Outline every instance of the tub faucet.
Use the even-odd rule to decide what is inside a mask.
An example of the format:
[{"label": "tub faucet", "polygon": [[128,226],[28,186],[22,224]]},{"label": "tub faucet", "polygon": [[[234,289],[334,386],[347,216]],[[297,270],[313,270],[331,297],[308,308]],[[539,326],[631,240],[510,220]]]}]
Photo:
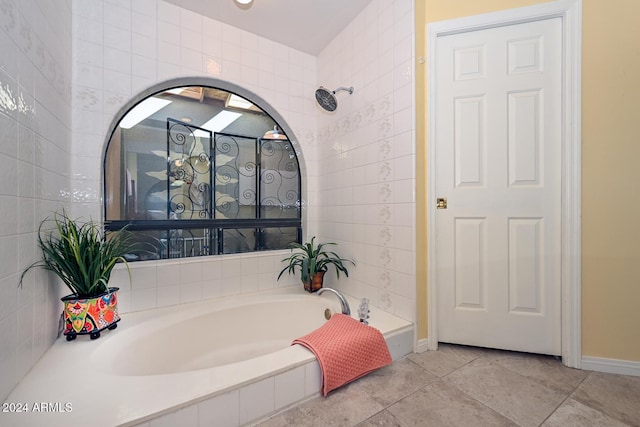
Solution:
[{"label": "tub faucet", "polygon": [[350,308],[348,303],[345,297],[338,291],[332,288],[331,288],[324,287],[319,289],[316,293],[318,296],[325,292],[326,291],[333,293],[337,296],[340,301],[342,313],[343,314],[350,316],[351,314]]}]

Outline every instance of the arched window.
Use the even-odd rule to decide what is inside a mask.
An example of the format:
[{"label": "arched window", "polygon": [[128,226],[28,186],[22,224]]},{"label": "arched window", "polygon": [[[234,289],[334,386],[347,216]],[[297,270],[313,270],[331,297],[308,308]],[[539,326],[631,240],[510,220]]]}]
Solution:
[{"label": "arched window", "polygon": [[143,100],[125,114],[115,128],[108,144],[104,162],[105,226],[108,231],[126,227],[141,241],[148,242],[153,249],[130,255],[132,260],[176,258],[280,249],[288,248],[290,243],[301,239],[301,177],[296,153],[291,143],[278,124],[264,111],[249,100],[227,91],[212,87],[188,86],[162,91]]}]

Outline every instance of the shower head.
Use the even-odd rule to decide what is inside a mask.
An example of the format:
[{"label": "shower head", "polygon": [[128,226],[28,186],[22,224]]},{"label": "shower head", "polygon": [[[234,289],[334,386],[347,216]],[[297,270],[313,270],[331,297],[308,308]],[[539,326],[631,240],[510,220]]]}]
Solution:
[{"label": "shower head", "polygon": [[320,86],[315,92],[315,96],[318,103],[321,107],[327,111],[332,112],[337,109],[337,100],[335,94],[340,91],[348,91],[351,95],[355,89],[352,87],[340,87],[333,91],[330,91],[322,86]]}]

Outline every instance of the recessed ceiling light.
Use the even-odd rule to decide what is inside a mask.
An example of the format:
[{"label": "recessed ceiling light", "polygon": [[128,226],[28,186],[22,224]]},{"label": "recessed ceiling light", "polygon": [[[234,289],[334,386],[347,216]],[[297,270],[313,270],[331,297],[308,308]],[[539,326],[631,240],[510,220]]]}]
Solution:
[{"label": "recessed ceiling light", "polygon": [[125,129],[129,129],[150,116],[173,101],[151,97],[141,102],[128,112],[120,122],[119,126]]},{"label": "recessed ceiling light", "polygon": [[188,89],[185,87],[177,87],[179,88],[175,88],[167,90],[166,92],[169,93],[177,95],[181,94],[184,91]]},{"label": "recessed ceiling light", "polygon": [[232,107],[244,109],[251,109],[252,106],[253,108],[253,104],[247,100],[239,96],[234,94],[230,94],[227,98],[225,106],[228,107]]},{"label": "recessed ceiling light", "polygon": [[[224,110],[219,113],[200,127],[204,129],[208,130],[214,133],[219,132],[223,130],[232,123],[239,118],[242,114],[234,112]],[[207,137],[209,136],[207,132],[201,130],[197,130],[194,132],[194,136],[201,137]]]}]

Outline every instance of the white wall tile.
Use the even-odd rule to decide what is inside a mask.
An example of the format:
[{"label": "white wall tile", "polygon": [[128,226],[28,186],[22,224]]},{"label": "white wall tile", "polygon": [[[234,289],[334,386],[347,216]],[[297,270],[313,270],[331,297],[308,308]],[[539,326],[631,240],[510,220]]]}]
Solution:
[{"label": "white wall tile", "polygon": [[74,72],[75,76],[75,83],[79,85],[99,89],[103,89],[103,69],[100,64],[78,64]]},{"label": "white wall tile", "polygon": [[[157,276],[157,280],[156,282],[158,286],[176,285],[181,282],[181,270],[180,263],[175,261],[162,260],[158,261],[156,269]],[[200,280],[200,276],[197,279],[198,282]]]},{"label": "white wall tile", "polygon": [[203,42],[201,30],[198,30],[193,27],[181,27],[181,36],[180,41],[182,49],[183,48],[194,50],[200,52],[202,51],[202,42]]},{"label": "white wall tile", "polygon": [[[144,289],[155,288],[157,285],[157,273],[156,269],[157,265],[156,262],[150,261],[142,263],[129,263],[131,278],[131,286],[138,289]],[[124,274],[121,271],[120,274]]]},{"label": "white wall tile", "polygon": [[270,377],[261,381],[242,387],[239,392],[240,425],[244,424],[250,421],[269,414],[275,410],[274,382],[274,378]]},{"label": "white wall tile", "polygon": [[[132,13],[132,20],[135,24],[132,29],[134,34],[141,35],[146,37],[155,38],[157,34],[157,22],[155,14],[146,12],[145,11],[139,12],[137,11]],[[138,4],[137,0],[134,4]]]},{"label": "white wall tile", "polygon": [[218,298],[223,296],[223,283],[222,279],[216,279],[206,278],[203,280],[202,291],[202,299]]},{"label": "white wall tile", "polygon": [[200,258],[196,257],[197,258],[188,259],[183,261],[179,263],[180,279],[180,283],[190,285],[198,283],[203,280],[202,271],[202,262]]},{"label": "white wall tile", "polygon": [[[346,255],[358,259],[358,266],[348,279],[343,279],[337,285],[356,297],[369,296],[375,306],[412,317],[405,300],[412,298],[415,279],[414,257],[415,243],[414,205],[415,197],[415,147],[413,143],[413,105],[414,77],[412,69],[413,3],[409,0],[395,1],[379,1],[371,4],[319,55],[317,63],[318,82],[337,82],[341,85],[358,83],[355,92],[345,100],[340,96],[338,110],[333,115],[319,114],[318,138],[328,144],[320,149],[319,202],[323,207],[319,216],[320,236],[327,239],[333,238],[344,243],[343,250]],[[406,273],[408,279],[401,282],[411,284],[394,287],[394,278]],[[335,51],[339,51],[341,60],[335,61]],[[338,152],[324,147],[339,147]],[[393,247],[397,244],[401,246],[401,252]],[[365,33],[363,38],[355,34]]]},{"label": "white wall tile", "polygon": [[105,25],[112,26],[130,32],[132,28],[131,17],[131,12],[130,8],[121,7],[111,4],[104,8],[104,21]]},{"label": "white wall tile", "polygon": [[194,302],[202,300],[202,292],[203,286],[202,282],[198,282],[194,283],[182,283],[180,286],[180,303],[187,303]]},{"label": "white wall tile", "polygon": [[240,425],[240,410],[239,405],[240,399],[238,389],[205,401],[198,404],[198,427],[223,426],[235,426]]},{"label": "white wall tile", "polygon": [[157,7],[158,0],[136,0],[131,2],[132,10],[138,12],[146,14],[155,18],[157,15]]},{"label": "white wall tile", "polygon": [[104,65],[105,69],[114,70],[127,71],[131,69],[131,54],[130,52],[105,46],[103,51],[104,55]]},{"label": "white wall tile", "polygon": [[88,2],[84,2],[80,1],[75,3],[73,7],[73,13],[81,18],[90,19],[100,21],[104,12],[104,8],[102,3]]},{"label": "white wall tile", "polygon": [[[149,288],[141,288],[133,286],[130,292],[131,298],[131,311],[139,311],[151,309],[156,308],[157,304],[157,287]],[[120,306],[119,309],[120,312]]]},{"label": "white wall tile", "polygon": [[242,274],[242,259],[235,257],[224,257],[222,261],[222,278],[227,279],[240,277]]},{"label": "white wall tile", "polygon": [[159,60],[158,65],[158,70],[157,74],[158,76],[158,80],[168,80],[180,76],[180,66],[173,63],[168,62],[164,62]]},{"label": "white wall tile", "polygon": [[180,292],[181,290],[180,285],[174,285],[158,286],[157,290],[156,303],[156,307],[164,307],[179,304],[180,302]]},{"label": "white wall tile", "polygon": [[234,277],[224,278],[221,280],[221,284],[222,296],[228,296],[239,295],[242,291],[242,278],[239,276],[232,276]]},{"label": "white wall tile", "polygon": [[322,372],[319,363],[316,361],[305,365],[305,395],[308,397],[317,394],[321,391],[322,385]]},{"label": "white wall tile", "polygon": [[172,4],[159,0],[158,3],[158,20],[161,22],[169,23],[180,26],[181,22],[181,8]]},{"label": "white wall tile", "polygon": [[134,311],[132,304],[131,289],[127,287],[128,288],[120,288],[120,291],[118,291],[118,310],[121,315],[128,312]]},{"label": "white wall tile", "polygon": [[0,346],[0,376],[4,379],[0,384],[0,395],[4,399],[19,380],[16,370],[17,360],[17,328],[16,317],[12,315],[0,320]]},{"label": "white wall tile", "polygon": [[183,46],[180,50],[180,64],[182,67],[200,72],[202,70],[203,62],[203,56],[201,52],[202,51],[190,49]]},{"label": "white wall tile", "polygon": [[181,38],[181,30],[179,25],[163,22],[158,22],[158,29],[157,27],[158,39],[159,41],[173,44],[179,46]]},{"label": "white wall tile", "polygon": [[132,39],[130,31],[116,26],[109,25],[105,23],[103,31],[104,31],[104,46],[118,49],[129,52],[131,51],[131,39]]},{"label": "white wall tile", "polygon": [[294,369],[275,376],[275,409],[283,408],[296,402],[306,395],[306,387],[305,378],[306,368],[305,366],[301,366]]},{"label": "white wall tile", "polygon": [[242,276],[240,280],[241,285],[240,286],[241,293],[247,294],[248,293],[254,292],[259,290],[258,275],[254,273],[254,274]]},{"label": "white wall tile", "polygon": [[207,55],[203,55],[202,60],[203,58],[203,72],[208,75],[216,77],[222,75],[222,61],[218,58],[212,57]]},{"label": "white wall tile", "polygon": [[[155,81],[157,76],[156,63],[156,59],[150,56],[145,56],[134,54],[131,59],[132,63],[131,70],[133,75],[146,78],[153,82]],[[138,46],[138,49],[142,49],[144,52],[145,46]]]},{"label": "white wall tile", "polygon": [[198,427],[198,408],[196,405],[192,405],[172,413],[153,420],[149,422],[150,427],[173,427],[177,426],[186,427]]},{"label": "white wall tile", "polygon": [[104,69],[104,87],[109,89],[115,93],[127,95],[131,94],[131,80],[130,75],[131,69],[131,65],[130,59],[127,64],[128,68],[120,68],[121,71],[112,70]]}]

